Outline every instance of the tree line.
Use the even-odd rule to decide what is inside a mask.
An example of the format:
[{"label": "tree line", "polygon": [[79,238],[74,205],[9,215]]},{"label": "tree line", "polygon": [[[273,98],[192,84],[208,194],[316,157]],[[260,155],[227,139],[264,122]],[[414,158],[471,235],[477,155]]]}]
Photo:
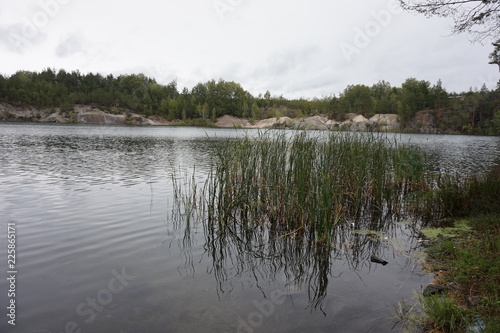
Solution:
[{"label": "tree line", "polygon": [[455,132],[485,134],[500,134],[500,89],[490,90],[484,85],[480,90],[471,90],[460,93],[449,93],[439,80],[435,85],[427,81],[409,78],[399,87],[393,87],[389,82],[381,81],[371,86],[359,84],[347,86],[338,96],[333,94],[322,98],[304,99],[288,99],[282,96],[273,95],[268,91],[255,97],[234,81],[213,80],[195,85],[192,89],[184,88],[180,91],[175,80],[165,85],[157,83],[155,79],[142,74],[122,75],[118,76],[89,73],[84,75],[78,71],[67,72],[63,69],[57,70],[48,68],[40,72],[19,71],[10,76],[0,75],[0,102],[8,103],[15,106],[32,106],[40,109],[57,107],[64,111],[70,111],[77,104],[91,105],[106,110],[128,110],[148,116],[159,115],[170,121],[177,120],[204,119],[210,122],[225,114],[251,119],[259,119],[284,116],[295,117],[302,117],[322,114],[337,120],[343,120],[346,113],[355,113],[370,117],[376,114],[389,113],[398,114],[404,126],[410,122],[419,110],[435,110],[439,115],[439,129]]}]

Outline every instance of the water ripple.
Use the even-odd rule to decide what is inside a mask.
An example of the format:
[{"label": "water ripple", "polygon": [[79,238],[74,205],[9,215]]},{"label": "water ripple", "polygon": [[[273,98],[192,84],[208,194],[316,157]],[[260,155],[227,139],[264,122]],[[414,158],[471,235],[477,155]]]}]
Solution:
[{"label": "water ripple", "polygon": [[[35,125],[25,124],[0,124],[0,215],[3,221],[16,224],[18,242],[19,300],[23,305],[19,319],[23,326],[19,331],[63,331],[65,322],[73,319],[82,325],[82,318],[74,314],[78,305],[104,288],[113,276],[112,271],[124,269],[137,278],[106,309],[99,318],[115,324],[115,331],[128,331],[126,317],[142,323],[141,331],[165,331],[177,322],[176,318],[187,318],[204,329],[209,321],[213,332],[234,328],[240,315],[245,318],[256,309],[251,301],[260,299],[262,290],[272,290],[272,285],[264,279],[258,287],[229,269],[223,274],[234,275],[225,294],[216,294],[212,274],[215,268],[206,250],[201,226],[191,226],[190,232],[184,233],[185,226],[180,226],[167,219],[172,198],[168,174],[174,168],[188,172],[195,164],[198,171],[207,170],[212,151],[220,138],[243,135],[247,132],[225,129],[207,129],[156,127]],[[436,170],[486,170],[500,161],[500,139],[487,137],[396,135],[399,140],[419,145],[431,155],[430,162]],[[335,294],[331,306],[334,314],[356,311],[358,300],[341,293],[343,289],[355,295],[371,295],[383,288],[384,278],[362,282],[340,263],[337,269],[343,274],[332,287]],[[313,326],[315,320],[289,304],[280,310],[284,318],[304,320]],[[395,276],[393,284],[406,279],[407,266],[395,264],[385,269]],[[308,297],[290,291],[288,296],[298,302]],[[330,318],[318,320],[316,324],[331,327]],[[108,325],[101,329],[93,325],[92,332],[108,332]],[[5,296],[6,280],[0,280],[0,292]],[[1,237],[0,248],[6,248],[6,239]],[[344,300],[343,308],[337,308],[338,299]],[[418,286],[420,281],[410,281],[406,282]],[[371,284],[377,288],[366,289]],[[218,318],[218,325],[211,318]],[[382,274],[381,269],[373,274]]]}]

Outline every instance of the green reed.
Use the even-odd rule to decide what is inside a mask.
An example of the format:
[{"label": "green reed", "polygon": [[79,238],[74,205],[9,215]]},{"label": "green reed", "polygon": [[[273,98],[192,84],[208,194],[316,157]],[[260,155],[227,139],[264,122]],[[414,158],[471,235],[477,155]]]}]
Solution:
[{"label": "green reed", "polygon": [[[171,174],[174,189],[173,222],[187,230],[182,245],[189,247],[191,226],[198,221],[202,223],[206,242],[204,248],[213,261],[213,272],[221,292],[232,283],[231,277],[249,274],[259,280],[272,281],[283,275],[289,285],[307,286],[311,309],[321,309],[327,293],[333,258],[344,256],[353,271],[371,255],[379,251],[384,242],[376,233],[394,231],[392,222],[406,216],[419,221],[435,221],[447,216],[465,216],[477,213],[498,213],[500,209],[500,168],[484,176],[440,174],[425,170],[425,155],[415,146],[399,143],[382,135],[362,133],[269,132],[242,138],[224,140],[215,149],[206,179],[193,170],[191,175]],[[457,308],[431,300],[424,305],[424,310],[436,312],[435,321],[444,325],[449,322],[451,328],[462,327],[465,321],[446,321],[446,316],[459,314]],[[499,249],[494,238],[483,237],[487,242],[481,249]],[[406,316],[405,309],[401,307],[400,314]]]},{"label": "green reed", "polygon": [[256,279],[273,280],[279,275],[285,275],[288,284],[307,286],[311,309],[321,308],[326,295],[333,257],[345,255],[350,266],[354,269],[371,254],[377,253],[383,241],[368,234],[356,234],[353,230],[389,231],[395,216],[406,213],[411,207],[406,199],[415,197],[414,192],[420,189],[424,173],[424,159],[422,153],[412,146],[402,145],[386,137],[367,134],[269,131],[257,135],[222,141],[215,149],[206,180],[202,182],[194,170],[191,175],[179,175],[175,170],[171,178],[174,189],[173,221],[177,225],[185,225],[188,233],[193,222],[202,222],[206,242],[204,247],[213,261],[213,271],[221,291],[232,274],[252,274]]},{"label": "green reed", "polygon": [[400,214],[404,208],[404,194],[412,189],[423,178],[423,154],[414,147],[399,144],[394,140],[374,134],[331,133],[322,135],[304,132],[293,134],[282,132],[264,132],[255,137],[247,136],[241,139],[227,141],[217,149],[208,178],[196,207],[205,211],[208,222],[220,226],[239,224],[251,229],[263,225],[277,226],[284,231],[306,233],[322,240],[330,238],[333,227],[348,220],[357,223],[362,220],[368,220],[375,224],[388,214]]}]

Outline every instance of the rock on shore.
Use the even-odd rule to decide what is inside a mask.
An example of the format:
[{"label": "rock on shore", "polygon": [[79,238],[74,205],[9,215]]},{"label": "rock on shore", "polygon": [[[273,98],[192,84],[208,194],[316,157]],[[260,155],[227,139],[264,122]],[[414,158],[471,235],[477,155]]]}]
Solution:
[{"label": "rock on shore", "polygon": [[378,114],[368,119],[361,115],[357,114],[347,114],[345,122],[338,122],[323,116],[316,116],[304,118],[297,118],[293,119],[288,117],[271,118],[260,120],[250,123],[248,120],[226,115],[218,119],[216,123],[217,127],[230,127],[253,128],[261,129],[282,128],[286,128],[304,130],[333,130],[356,131],[367,131],[371,130],[390,131],[396,131],[400,130],[399,116],[395,114]]},{"label": "rock on shore", "polygon": [[[68,123],[89,124],[118,125],[126,124],[135,125],[167,125],[172,124],[160,116],[145,116],[121,109],[113,108],[106,111],[87,105],[78,105],[68,111],[64,111],[59,108],[39,109],[27,107],[16,107],[0,102],[0,121],[12,121]],[[378,114],[368,119],[360,114],[346,114],[345,121],[336,121],[323,116],[315,116],[303,118],[294,118],[284,117],[263,119],[252,122],[246,119],[226,115],[217,119],[216,126],[224,127],[255,128],[259,129],[286,128],[302,130],[332,130],[355,131],[400,131],[400,124],[398,114]]]},{"label": "rock on shore", "polygon": [[0,103],[0,120],[18,122],[34,122],[57,123],[101,124],[112,125],[128,124],[137,125],[166,125],[171,124],[163,118],[158,116],[145,117],[145,116],[117,109],[112,109],[108,112],[86,105],[78,105],[69,111],[63,111],[59,108],[51,108],[42,110],[30,107],[16,107],[4,103]]}]

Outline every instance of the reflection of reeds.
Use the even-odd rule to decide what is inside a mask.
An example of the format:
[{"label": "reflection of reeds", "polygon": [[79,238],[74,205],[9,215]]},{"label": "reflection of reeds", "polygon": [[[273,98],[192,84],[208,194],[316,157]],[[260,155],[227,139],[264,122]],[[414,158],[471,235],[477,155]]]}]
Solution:
[{"label": "reflection of reeds", "polygon": [[353,229],[389,231],[391,218],[402,213],[406,206],[404,198],[420,182],[424,172],[422,155],[416,148],[398,144],[381,136],[363,134],[333,133],[326,135],[306,133],[266,132],[253,137],[224,141],[216,150],[206,182],[202,185],[196,185],[195,176],[179,180],[173,175],[175,205],[174,213],[189,225],[194,220],[203,222],[206,241],[205,247],[213,261],[213,272],[222,292],[222,282],[229,280],[229,275],[250,272],[257,280],[274,280],[278,274],[284,276],[289,283],[308,286],[311,308],[320,307],[326,296],[328,279],[331,275],[332,260],[343,256],[353,270],[371,254],[377,253],[382,245],[380,238],[370,234],[354,234]]}]

